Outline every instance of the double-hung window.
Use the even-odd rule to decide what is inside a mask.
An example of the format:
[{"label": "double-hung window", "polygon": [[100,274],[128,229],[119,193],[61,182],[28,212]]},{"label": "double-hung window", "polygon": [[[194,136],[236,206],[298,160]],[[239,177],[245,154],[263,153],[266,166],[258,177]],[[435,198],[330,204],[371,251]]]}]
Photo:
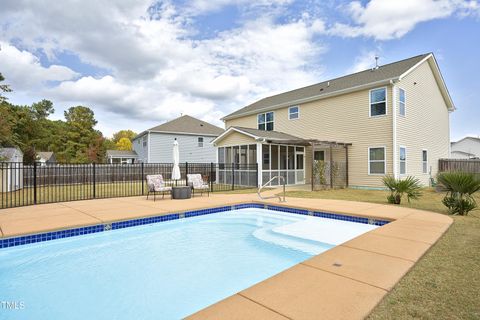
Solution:
[{"label": "double-hung window", "polygon": [[203,147],[204,145],[204,138],[202,137],[198,137],[198,147]]},{"label": "double-hung window", "polygon": [[386,156],[385,147],[370,147],[369,150],[369,174],[377,174],[381,175],[385,174],[386,170]]},{"label": "double-hung window", "polygon": [[406,170],[407,170],[406,166],[407,156],[407,152],[405,147],[400,147],[399,157],[400,165],[400,175],[402,175],[406,174]]},{"label": "double-hung window", "polygon": [[299,106],[291,106],[293,107],[289,107],[288,112],[289,110],[289,120],[299,119]]},{"label": "double-hung window", "polygon": [[428,154],[427,150],[422,150],[422,172],[425,174],[429,173],[428,172]]},{"label": "double-hung window", "polygon": [[399,110],[399,115],[404,116],[405,116],[406,112],[406,99],[405,90],[400,88],[399,91],[399,102],[398,106]]},{"label": "double-hung window", "polygon": [[387,113],[387,95],[386,88],[380,88],[376,89],[370,90],[370,117],[380,116],[388,114]]},{"label": "double-hung window", "polygon": [[257,118],[258,122],[258,129],[260,130],[273,131],[274,129],[274,112],[269,112],[265,113],[259,114]]},{"label": "double-hung window", "polygon": [[147,146],[147,142],[148,138],[147,135],[144,135],[142,139],[143,143],[143,147],[146,147]]}]

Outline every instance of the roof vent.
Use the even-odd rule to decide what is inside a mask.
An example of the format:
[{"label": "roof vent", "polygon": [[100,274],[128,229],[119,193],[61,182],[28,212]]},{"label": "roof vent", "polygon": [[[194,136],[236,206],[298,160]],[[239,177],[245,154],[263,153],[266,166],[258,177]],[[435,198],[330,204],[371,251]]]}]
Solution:
[{"label": "roof vent", "polygon": [[371,70],[375,70],[379,69],[379,63],[378,65],[379,56],[377,55],[375,55],[375,67]]}]

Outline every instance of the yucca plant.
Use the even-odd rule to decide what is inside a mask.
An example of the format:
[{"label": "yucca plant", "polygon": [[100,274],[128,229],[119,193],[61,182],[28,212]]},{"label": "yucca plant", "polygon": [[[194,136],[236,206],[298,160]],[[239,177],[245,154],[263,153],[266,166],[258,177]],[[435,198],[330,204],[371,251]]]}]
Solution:
[{"label": "yucca plant", "polygon": [[383,178],[383,183],[391,192],[387,199],[389,203],[400,204],[402,199],[404,195],[406,195],[408,202],[417,199],[422,195],[421,190],[422,186],[419,180],[413,176],[409,176],[403,179],[395,179],[392,175],[388,175]]},{"label": "yucca plant", "polygon": [[468,213],[477,207],[477,204],[473,194],[480,190],[480,179],[476,178],[473,174],[464,172],[443,172],[438,175],[437,180],[443,186],[447,192],[442,202],[447,207],[450,214],[457,215],[468,215]]}]

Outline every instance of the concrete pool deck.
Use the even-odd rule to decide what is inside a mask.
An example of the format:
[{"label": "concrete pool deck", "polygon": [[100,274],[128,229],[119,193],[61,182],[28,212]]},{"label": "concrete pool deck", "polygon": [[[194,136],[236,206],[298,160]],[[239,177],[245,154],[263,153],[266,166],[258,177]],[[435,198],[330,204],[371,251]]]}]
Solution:
[{"label": "concrete pool deck", "polygon": [[191,315],[190,319],[364,319],[381,300],[443,234],[453,221],[450,217],[431,212],[380,204],[321,199],[287,198],[287,203],[278,203],[277,198],[259,202],[257,194],[215,194],[208,197],[197,197],[187,200],[147,200],[143,197],[136,197],[90,200],[41,205],[0,210],[0,237],[4,238],[131,219],[248,202],[264,203],[388,220],[392,222],[355,238],[301,263],[257,284]]}]

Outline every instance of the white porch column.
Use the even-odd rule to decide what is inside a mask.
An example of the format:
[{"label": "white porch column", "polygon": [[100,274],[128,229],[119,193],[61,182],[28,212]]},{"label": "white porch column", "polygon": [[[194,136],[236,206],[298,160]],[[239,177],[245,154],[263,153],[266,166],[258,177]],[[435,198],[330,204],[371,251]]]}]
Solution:
[{"label": "white porch column", "polygon": [[259,187],[263,184],[262,181],[262,164],[263,158],[262,147],[262,143],[258,142],[256,144],[257,151],[256,156],[257,154],[257,159],[256,159],[258,167],[258,187]]}]

